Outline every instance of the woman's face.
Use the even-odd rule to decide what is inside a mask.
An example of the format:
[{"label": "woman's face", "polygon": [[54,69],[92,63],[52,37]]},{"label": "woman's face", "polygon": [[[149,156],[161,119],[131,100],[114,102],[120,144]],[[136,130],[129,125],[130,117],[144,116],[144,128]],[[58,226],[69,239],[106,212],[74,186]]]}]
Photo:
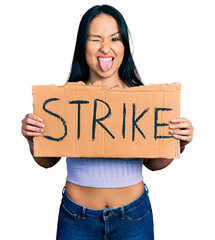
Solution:
[{"label": "woman's face", "polygon": [[86,60],[90,70],[90,78],[106,78],[114,76],[118,77],[118,70],[122,62],[124,55],[124,46],[122,42],[120,33],[118,25],[116,20],[112,16],[105,14],[100,14],[92,20],[89,26],[88,37],[86,45],[86,50],[85,54],[86,56]]}]

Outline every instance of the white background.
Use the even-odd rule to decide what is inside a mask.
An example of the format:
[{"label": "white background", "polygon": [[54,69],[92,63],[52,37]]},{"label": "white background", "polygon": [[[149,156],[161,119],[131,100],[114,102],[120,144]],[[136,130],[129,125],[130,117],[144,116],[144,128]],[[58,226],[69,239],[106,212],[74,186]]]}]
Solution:
[{"label": "white background", "polygon": [[215,147],[214,138],[214,116],[215,48],[215,13],[214,1],[184,0],[176,1],[172,0],[142,1],[71,1],[39,0],[35,1],[27,0],[8,0],[0,3],[0,42],[0,68],[1,90],[0,98],[1,150],[0,186],[1,194],[0,215],[1,221],[0,239],[47,240],[55,239],[58,211],[61,199],[61,192],[65,183],[66,171],[65,157],[54,167],[47,170],[38,166],[31,157],[26,140],[21,135],[21,121],[27,113],[32,112],[32,100],[31,85],[52,84],[63,85],[67,80],[70,69],[78,26],[81,18],[85,11],[93,5],[107,3],[117,8],[125,17],[133,39],[134,60],[145,84],[169,82],[180,82],[182,86],[181,115],[191,120],[195,129],[193,142],[187,147],[180,160],[176,160],[166,169],[155,172],[143,169],[144,179],[148,186],[154,214],[155,232],[156,240],[166,240],[215,239],[214,227],[215,203],[214,185],[215,181],[214,172],[215,162],[214,151]]}]

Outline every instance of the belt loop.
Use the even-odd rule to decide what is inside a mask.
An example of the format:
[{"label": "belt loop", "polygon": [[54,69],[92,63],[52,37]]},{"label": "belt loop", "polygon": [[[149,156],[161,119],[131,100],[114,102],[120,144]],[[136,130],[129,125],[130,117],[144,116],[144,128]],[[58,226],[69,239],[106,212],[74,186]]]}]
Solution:
[{"label": "belt loop", "polygon": [[144,183],[144,187],[148,195],[149,191],[147,185]]},{"label": "belt loop", "polygon": [[83,207],[82,210],[82,219],[85,219],[85,215],[87,214],[85,214],[86,210],[86,207]]},{"label": "belt loop", "polygon": [[64,195],[65,189],[65,185],[62,191],[62,195]]},{"label": "belt loop", "polygon": [[124,207],[120,207],[120,210],[122,219],[125,219]]}]

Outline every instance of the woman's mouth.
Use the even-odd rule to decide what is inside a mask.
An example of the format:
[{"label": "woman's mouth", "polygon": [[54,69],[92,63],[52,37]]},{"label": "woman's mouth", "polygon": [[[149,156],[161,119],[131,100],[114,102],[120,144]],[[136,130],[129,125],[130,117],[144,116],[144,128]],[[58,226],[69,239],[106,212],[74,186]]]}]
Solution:
[{"label": "woman's mouth", "polygon": [[99,63],[99,65],[103,71],[104,72],[108,72],[111,68],[112,67],[114,58],[112,57],[98,57],[97,59]]}]

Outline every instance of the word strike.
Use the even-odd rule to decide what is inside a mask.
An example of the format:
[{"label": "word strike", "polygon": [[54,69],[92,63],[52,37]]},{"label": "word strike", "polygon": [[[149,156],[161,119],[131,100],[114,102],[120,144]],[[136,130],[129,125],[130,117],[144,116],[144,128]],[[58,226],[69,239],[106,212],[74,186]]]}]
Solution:
[{"label": "word strike", "polygon": [[[100,125],[109,135],[112,139],[115,139],[114,135],[111,132],[103,123],[104,120],[111,116],[111,108],[108,104],[108,103],[100,99],[94,99],[93,115],[92,124],[92,140],[96,139],[95,138],[95,134],[97,126]],[[43,137],[49,140],[56,141],[62,141],[67,135],[67,126],[66,122],[62,117],[55,113],[47,109],[49,103],[53,102],[58,101],[61,99],[59,98],[51,98],[46,100],[43,104],[43,110],[47,113],[55,117],[61,121],[64,128],[64,133],[62,137],[57,138],[50,136],[45,135]],[[143,110],[142,113],[137,116],[136,115],[136,106],[134,102],[132,105],[133,112],[132,113],[132,141],[134,141],[135,137],[135,132],[136,130],[141,134],[144,139],[146,139],[146,137],[138,125],[138,121],[146,115],[149,110],[149,108]],[[154,108],[154,139],[171,138],[173,137],[171,136],[159,136],[157,135],[157,131],[158,127],[168,126],[170,124],[164,123],[158,123],[158,112],[161,111],[170,111],[173,109],[167,108]],[[81,127],[80,119],[81,113],[81,106],[84,105],[89,104],[89,101],[83,100],[77,100],[73,101],[68,101],[69,104],[77,104],[78,108],[77,109],[77,117],[78,115],[77,124],[77,139],[81,138],[80,137]],[[98,118],[97,117],[97,106],[99,102],[107,107],[108,112],[105,116]],[[122,137],[125,138],[125,131],[126,123],[125,125],[126,117],[126,105],[127,104],[123,103],[123,109],[122,132]]]}]

